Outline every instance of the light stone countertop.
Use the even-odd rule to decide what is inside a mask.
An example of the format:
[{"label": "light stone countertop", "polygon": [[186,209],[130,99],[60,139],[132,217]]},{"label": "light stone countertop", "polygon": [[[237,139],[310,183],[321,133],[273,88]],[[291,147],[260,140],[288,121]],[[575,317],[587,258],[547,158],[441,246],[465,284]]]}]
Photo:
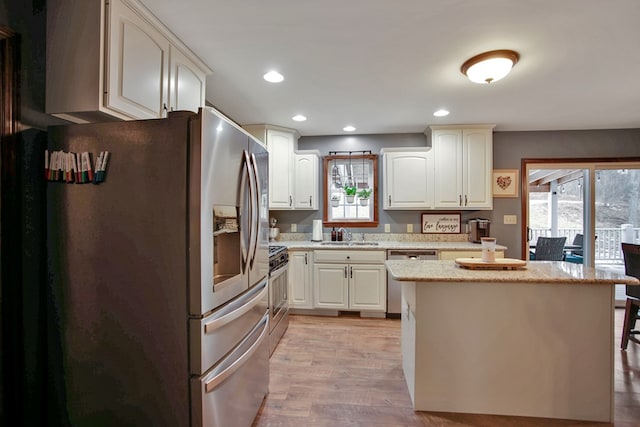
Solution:
[{"label": "light stone countertop", "polygon": [[619,274],[574,263],[549,261],[534,261],[528,262],[526,268],[514,270],[480,270],[463,268],[459,266],[452,260],[435,261],[425,260],[386,260],[386,267],[393,278],[400,281],[427,282],[499,282],[581,284],[611,285],[618,284],[640,285],[640,281],[634,277]]},{"label": "light stone countertop", "polygon": [[[344,242],[335,242],[338,244],[331,244],[334,242],[319,242],[286,240],[282,241],[271,242],[270,244],[288,246],[286,247],[292,250],[343,249],[356,250],[386,250],[390,249],[421,250],[427,249],[440,250],[475,251],[481,251],[481,244],[468,242],[437,242],[433,241],[429,242],[407,241],[377,241],[373,245],[371,240],[366,240],[364,245],[359,243],[359,240],[354,240],[350,246]],[[507,247],[500,245],[496,245],[496,250],[500,250],[505,251]]]}]

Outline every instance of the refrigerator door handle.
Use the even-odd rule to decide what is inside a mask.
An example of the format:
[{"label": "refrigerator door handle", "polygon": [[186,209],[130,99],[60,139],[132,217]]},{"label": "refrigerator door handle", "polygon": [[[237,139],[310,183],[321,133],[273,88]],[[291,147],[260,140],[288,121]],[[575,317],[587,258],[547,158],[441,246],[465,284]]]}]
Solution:
[{"label": "refrigerator door handle", "polygon": [[210,333],[219,328],[231,322],[240,317],[252,309],[263,300],[266,296],[268,288],[265,281],[262,286],[263,286],[262,290],[249,301],[238,308],[228,313],[224,313],[219,317],[205,324],[204,329],[205,334]]},{"label": "refrigerator door handle", "polygon": [[248,210],[249,208],[249,224],[248,224],[250,232],[249,239],[249,246],[247,254],[249,266],[248,265],[249,270],[253,268],[253,264],[256,250],[257,232],[255,225],[255,218],[257,214],[256,206],[257,190],[255,181],[253,160],[249,155],[247,151],[244,151],[245,159],[247,166],[247,173],[249,184],[249,197],[250,195]]},{"label": "refrigerator door handle", "polygon": [[251,159],[252,173],[254,185],[254,197],[252,197],[253,208],[252,211],[252,227],[254,232],[253,235],[253,250],[251,257],[250,265],[252,268],[258,248],[260,232],[260,196],[259,192],[260,186],[259,176],[256,158],[254,153],[251,153]]},{"label": "refrigerator door handle", "polygon": [[246,194],[248,190],[251,194],[251,184],[246,182],[250,179],[250,169],[248,153],[245,149],[243,152],[243,161],[240,186],[240,200],[241,234],[240,244],[241,246],[241,254],[242,258],[241,263],[242,273],[246,275],[249,263],[250,254],[252,250],[251,246],[253,229],[248,220],[251,214],[252,207],[250,202],[249,206],[245,206]]},{"label": "refrigerator door handle", "polygon": [[227,367],[221,372],[205,383],[205,392],[209,393],[215,389],[220,384],[244,365],[252,356],[257,350],[264,339],[268,331],[268,316],[265,315],[259,324],[262,325],[263,330],[258,338],[252,345],[243,355],[236,359]]}]

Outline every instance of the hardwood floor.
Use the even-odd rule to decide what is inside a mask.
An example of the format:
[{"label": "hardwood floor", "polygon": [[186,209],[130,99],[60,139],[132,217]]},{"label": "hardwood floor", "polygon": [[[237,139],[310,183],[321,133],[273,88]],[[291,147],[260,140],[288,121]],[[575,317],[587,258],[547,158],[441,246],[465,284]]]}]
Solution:
[{"label": "hardwood floor", "polygon": [[[613,424],[521,417],[460,414],[433,412],[414,412],[403,376],[400,349],[400,321],[391,319],[365,319],[357,317],[331,317],[291,315],[289,329],[282,338],[271,359],[270,390],[254,423],[254,427],[278,426],[313,427],[327,426],[338,427],[363,426],[387,427],[414,426],[480,426],[484,427],[519,426],[529,427],[582,426],[608,426]],[[615,427],[640,426],[640,346],[630,342],[627,352],[619,350],[620,332],[624,310],[616,309],[615,372]]]}]

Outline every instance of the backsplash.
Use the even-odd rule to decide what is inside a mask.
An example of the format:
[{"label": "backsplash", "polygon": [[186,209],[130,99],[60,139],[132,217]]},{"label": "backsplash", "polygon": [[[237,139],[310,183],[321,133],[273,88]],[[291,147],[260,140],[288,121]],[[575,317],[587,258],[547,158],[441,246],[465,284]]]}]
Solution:
[{"label": "backsplash", "polygon": [[[404,233],[362,233],[352,230],[352,240],[357,241],[361,240],[370,241],[396,241],[419,242],[466,242],[469,238],[467,233],[453,234],[426,234]],[[280,233],[279,237],[276,241],[311,241],[311,233]],[[330,241],[330,233],[323,233],[323,241]]]}]

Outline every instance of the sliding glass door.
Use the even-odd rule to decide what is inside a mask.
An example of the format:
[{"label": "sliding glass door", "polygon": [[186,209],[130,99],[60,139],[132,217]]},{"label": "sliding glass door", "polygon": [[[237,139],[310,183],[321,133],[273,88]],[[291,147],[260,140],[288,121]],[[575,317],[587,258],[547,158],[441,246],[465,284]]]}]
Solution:
[{"label": "sliding glass door", "polygon": [[[539,163],[523,161],[528,182],[523,195],[526,201],[525,221],[527,242],[523,244],[523,254],[528,252],[539,236],[567,236],[565,255],[566,261],[624,273],[624,266],[621,249],[621,242],[640,243],[640,163],[602,160],[592,162],[563,160],[557,159]],[[616,286],[616,301],[619,305],[625,301],[624,286]]]},{"label": "sliding glass door", "polygon": [[[640,208],[639,204],[640,190],[640,170],[637,165],[597,165],[595,172],[595,233],[597,237],[595,241],[595,263],[596,267],[624,273],[624,265],[621,247],[621,242],[634,243],[640,243],[639,235],[640,225]],[[626,299],[624,286],[616,285],[616,300],[618,304]]]}]

